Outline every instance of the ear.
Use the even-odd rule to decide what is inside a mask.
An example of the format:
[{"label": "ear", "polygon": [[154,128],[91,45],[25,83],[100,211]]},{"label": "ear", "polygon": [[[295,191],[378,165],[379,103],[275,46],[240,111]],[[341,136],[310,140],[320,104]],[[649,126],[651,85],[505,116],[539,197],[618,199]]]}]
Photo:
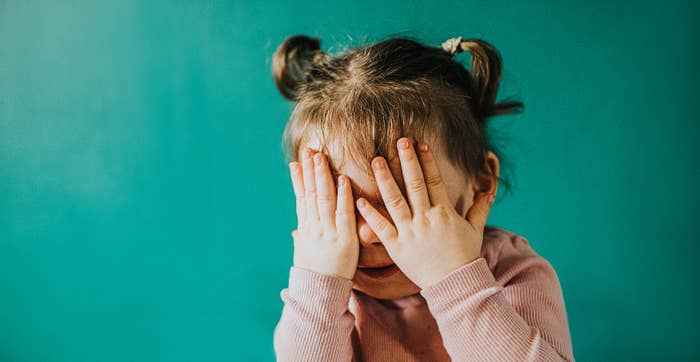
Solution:
[{"label": "ear", "polygon": [[496,195],[498,187],[498,179],[500,167],[499,159],[493,151],[487,151],[485,158],[486,170],[476,177],[472,185],[474,198],[474,202],[483,193],[490,193]]}]

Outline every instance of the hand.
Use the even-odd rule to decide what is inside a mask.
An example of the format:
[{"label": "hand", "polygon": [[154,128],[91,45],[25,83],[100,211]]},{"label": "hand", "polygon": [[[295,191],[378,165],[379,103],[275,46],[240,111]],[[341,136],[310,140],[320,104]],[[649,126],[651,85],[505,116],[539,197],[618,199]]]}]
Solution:
[{"label": "hand", "polygon": [[410,204],[406,202],[383,157],[377,157],[371,162],[375,177],[383,200],[395,225],[388,220],[363,198],[357,200],[358,210],[381,241],[396,264],[412,282],[423,288],[438,282],[449,274],[480,256],[485,223],[494,198],[494,194],[481,194],[467,213],[466,220],[459,215],[449,200],[447,192],[431,151],[427,149],[427,144],[422,144],[419,157],[408,138],[401,138],[397,143],[403,178]]},{"label": "hand", "polygon": [[316,153],[307,147],[302,154],[302,168],[297,161],[289,164],[296,200],[296,209],[298,221],[297,229],[292,232],[294,243],[294,252],[293,265],[323,274],[352,280],[356,271],[359,257],[359,243],[356,228],[356,220],[354,202],[349,178],[343,174],[339,176],[339,186],[336,190],[326,157],[323,153]]}]

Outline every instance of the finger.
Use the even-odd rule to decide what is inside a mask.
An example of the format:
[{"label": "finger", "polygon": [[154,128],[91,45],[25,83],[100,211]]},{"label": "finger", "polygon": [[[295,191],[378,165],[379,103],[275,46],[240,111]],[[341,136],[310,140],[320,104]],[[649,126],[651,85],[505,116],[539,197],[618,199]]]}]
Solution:
[{"label": "finger", "polygon": [[401,225],[406,225],[410,223],[412,218],[412,214],[408,204],[405,199],[388,167],[388,165],[383,157],[376,157],[372,162],[375,177],[383,200],[390,215],[397,227],[401,227]]},{"label": "finger", "polygon": [[289,162],[290,173],[291,177],[296,201],[296,211],[298,222],[298,227],[305,222],[305,203],[303,181],[303,177],[300,162]]},{"label": "finger", "polygon": [[466,218],[467,220],[476,230],[483,231],[492,205],[495,198],[495,194],[490,194],[484,193],[478,198],[468,211]]},{"label": "finger", "polygon": [[397,230],[389,220],[388,220],[365,199],[363,198],[358,198],[356,204],[362,216],[373,231],[384,244],[390,244],[394,241],[397,234]]},{"label": "finger", "polygon": [[446,188],[436,163],[434,156],[427,144],[424,142],[419,145],[419,159],[420,159],[430,199],[431,205],[442,205],[452,207]]},{"label": "finger", "polygon": [[321,223],[330,227],[335,228],[336,190],[325,155],[321,153],[316,153],[314,156],[315,174],[315,180],[317,191],[317,203],[319,215]]},{"label": "finger", "polygon": [[337,192],[336,229],[340,235],[352,235],[356,233],[356,221],[355,208],[350,180],[344,175],[340,175],[338,179],[339,186]]},{"label": "finger", "polygon": [[308,221],[315,221],[319,220],[319,216],[317,207],[314,165],[312,157],[313,153],[313,150],[306,148],[303,153],[302,160],[304,186],[305,192],[306,216]]},{"label": "finger", "polygon": [[406,191],[413,214],[422,213],[431,207],[430,201],[422,169],[412,143],[408,138],[404,137],[397,141],[399,157],[401,161],[401,167]]}]

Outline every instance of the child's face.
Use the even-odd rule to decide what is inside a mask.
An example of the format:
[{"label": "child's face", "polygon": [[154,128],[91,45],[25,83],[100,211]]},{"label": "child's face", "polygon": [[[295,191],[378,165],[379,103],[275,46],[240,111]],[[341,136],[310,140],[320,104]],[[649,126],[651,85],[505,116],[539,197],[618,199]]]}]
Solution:
[{"label": "child's face", "polygon": [[[363,271],[362,267],[371,266],[386,266],[394,263],[379,239],[356,209],[356,224],[360,247],[358,267],[353,280],[353,289],[379,299],[392,299],[407,296],[419,292],[420,288],[408,279],[404,273],[399,271],[387,277],[375,277]],[[429,144],[435,155],[436,160],[450,199],[457,212],[464,217],[473,203],[474,192],[470,181],[466,179],[462,171],[451,164],[440,151],[438,145]],[[347,159],[340,169],[331,169],[336,179],[338,174],[345,174],[351,181],[355,201],[360,196],[364,197],[373,204],[375,208],[389,220],[392,220],[381,198],[376,182],[363,173],[361,169]],[[399,159],[395,155],[394,149],[394,155],[390,155],[388,161],[393,175],[404,196],[406,196]],[[316,151],[320,150],[318,139],[313,138],[299,147],[299,159],[304,148],[309,147]],[[333,157],[339,153],[335,153],[330,144],[328,157],[332,164],[338,164]]]}]

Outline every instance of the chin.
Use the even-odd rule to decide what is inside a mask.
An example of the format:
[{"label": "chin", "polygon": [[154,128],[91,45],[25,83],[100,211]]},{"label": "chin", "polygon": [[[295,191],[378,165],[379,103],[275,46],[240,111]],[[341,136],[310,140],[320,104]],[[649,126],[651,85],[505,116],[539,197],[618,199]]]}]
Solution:
[{"label": "chin", "polygon": [[420,292],[420,288],[412,282],[400,271],[390,277],[383,279],[376,279],[368,276],[357,270],[353,280],[353,289],[377,299],[393,299],[405,297]]}]

